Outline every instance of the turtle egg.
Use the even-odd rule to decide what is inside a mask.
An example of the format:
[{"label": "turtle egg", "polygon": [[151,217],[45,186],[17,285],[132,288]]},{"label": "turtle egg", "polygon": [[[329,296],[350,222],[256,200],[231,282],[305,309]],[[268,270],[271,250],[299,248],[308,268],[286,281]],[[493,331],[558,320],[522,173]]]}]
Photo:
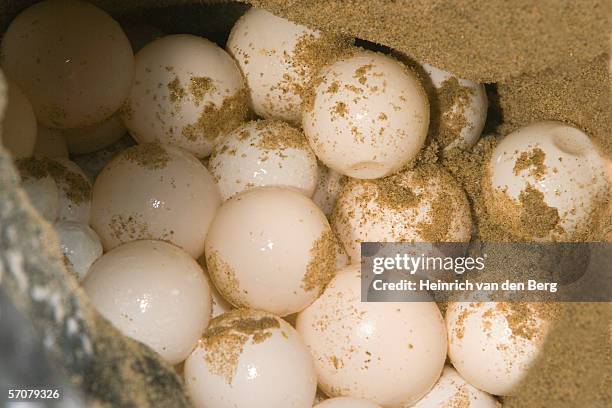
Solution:
[{"label": "turtle egg", "polygon": [[316,392],[316,376],[308,350],[294,329],[282,319],[270,314],[254,310],[240,309],[222,315],[212,320],[198,344],[185,363],[184,373],[187,389],[196,407],[236,407],[265,408],[278,407],[311,408]]},{"label": "turtle egg", "polygon": [[314,406],[313,408],[382,408],[378,405],[373,403],[366,400],[360,399],[351,398],[343,397],[328,399]]},{"label": "turtle egg", "polygon": [[130,147],[114,158],[97,177],[93,190],[92,215],[91,225],[101,238],[105,251],[123,243],[141,239],[157,239],[167,241],[180,247],[196,259],[204,251],[204,240],[220,201],[218,190],[210,173],[194,156],[178,147],[150,143]]},{"label": "turtle egg", "polygon": [[273,186],[292,187],[309,197],[313,194],[317,181],[318,172],[316,158],[302,132],[283,122],[263,120],[250,122],[237,128],[219,144],[214,149],[209,161],[208,167],[215,178],[219,187],[221,195],[224,200],[238,193],[253,187],[264,186]]},{"label": "turtle egg", "polygon": [[62,221],[55,224],[54,228],[58,235],[60,240],[60,246],[74,270],[81,279],[85,278],[91,265],[101,256],[103,252],[102,245],[98,236],[88,225],[71,221]]},{"label": "turtle egg", "polygon": [[89,126],[81,128],[69,129],[64,130],[63,134],[66,140],[70,153],[75,154],[85,154],[97,151],[107,147],[115,143],[126,133],[126,129],[121,119],[120,115],[116,113],[109,118],[99,123]]},{"label": "turtle egg", "polygon": [[179,363],[188,357],[210,319],[211,307],[210,291],[201,269],[195,260],[183,251],[173,245],[160,241],[142,240],[122,245],[105,254],[93,264],[83,284],[85,290],[96,309],[124,334],[149,346],[171,364]]},{"label": "turtle egg", "polygon": [[122,111],[125,124],[133,137],[140,143],[155,142],[165,143],[185,148],[198,157],[207,157],[218,139],[241,124],[245,119],[248,112],[246,87],[240,71],[235,62],[225,51],[206,39],[191,35],[180,34],[162,37],[150,43],[136,54],[135,78],[128,102]]},{"label": "turtle egg", "polygon": [[436,112],[432,117],[432,122],[430,131],[434,132],[434,138],[440,142],[444,148],[448,149],[456,147],[463,148],[470,148],[476,144],[483,130],[486,118],[488,105],[487,97],[484,85],[473,81],[459,78],[450,73],[436,68],[426,63],[421,66],[429,75],[435,96],[436,104],[431,103]]},{"label": "turtle egg", "polygon": [[37,137],[37,124],[33,109],[28,99],[17,85],[13,81],[8,81],[7,92],[7,98],[8,102],[6,106],[1,124],[0,140],[2,143],[11,154],[14,159],[19,159],[33,156]]},{"label": "turtle egg", "polygon": [[337,201],[331,220],[332,225],[349,256],[352,264],[360,261],[360,242],[469,242],[471,235],[471,219],[469,203],[464,192],[456,180],[442,168],[434,165],[417,167],[413,170],[401,172],[386,178],[375,180],[360,180],[352,179],[346,183]]},{"label": "turtle egg", "polygon": [[335,205],[337,198],[348,178],[345,176],[327,167],[319,162],[319,172],[317,185],[313,194],[312,199],[316,203],[326,216],[330,216]]},{"label": "turtle egg", "polygon": [[398,61],[382,54],[369,51],[359,51],[323,69],[313,91],[312,101],[305,105],[302,123],[304,131],[317,157],[327,166],[341,173],[355,178],[372,179],[383,177],[398,171],[416,156],[423,146],[427,133],[429,121],[429,104],[425,91],[414,73]]},{"label": "turtle egg", "polygon": [[517,130],[504,137],[494,150],[485,172],[483,183],[484,203],[492,217],[511,233],[523,238],[544,241],[552,240],[561,241],[575,240],[588,233],[594,219],[603,208],[608,197],[608,188],[605,162],[597,148],[585,133],[578,129],[559,122],[548,121],[535,123]]},{"label": "turtle egg", "polygon": [[295,190],[275,187],[260,187],[240,194],[223,203],[213,221],[206,238],[206,260],[211,278],[223,296],[237,307],[248,307],[266,311],[282,316],[300,311],[316,299],[335,271],[336,253],[335,239],[325,216],[311,200]]},{"label": "turtle egg", "polygon": [[34,150],[34,157],[59,157],[68,158],[69,156],[68,147],[65,139],[61,131],[57,129],[48,128],[38,124],[36,142]]},{"label": "turtle egg", "polygon": [[495,395],[512,395],[541,350],[550,325],[550,320],[554,313],[554,304],[538,303],[524,303],[514,302],[510,303],[494,302],[462,303],[449,303],[446,313],[446,322],[449,340],[449,356],[452,363],[461,376],[470,384],[479,389]]},{"label": "turtle egg", "polygon": [[296,327],[312,354],[321,390],[331,397],[340,396],[365,399],[385,407],[396,408],[409,406],[427,393],[439,377],[445,363],[447,342],[442,316],[435,302],[371,303],[361,301],[360,265],[351,265],[337,273],[320,297],[298,315]]},{"label": "turtle egg", "polygon": [[245,77],[249,88],[253,110],[261,117],[272,119],[279,119],[298,124],[301,118],[301,109],[303,94],[310,85],[319,68],[340,55],[349,44],[333,36],[325,34],[276,16],[262,9],[251,8],[235,24],[228,39],[227,50],[236,60]]},{"label": "turtle egg", "polygon": [[[88,224],[90,218],[91,196],[91,183],[79,166],[66,158],[59,157],[53,158],[41,157],[43,158],[29,158],[18,161],[18,167],[27,191],[31,194],[29,198],[43,201],[34,205],[50,221],[60,220],[65,221],[73,221]],[[57,214],[55,210],[56,191],[57,193]],[[50,183],[49,179],[56,185],[54,189]]]},{"label": "turtle egg", "polygon": [[491,395],[474,387],[468,383],[459,375],[455,369],[447,365],[444,369],[440,378],[431,391],[411,408],[440,408],[449,407],[472,408],[501,408],[501,404]]},{"label": "turtle egg", "polygon": [[118,23],[105,12],[90,3],[72,0],[47,0],[35,4],[21,13],[11,22],[2,40],[2,66],[8,76],[16,82],[28,97],[40,122],[47,127],[68,128],[87,126],[101,121],[119,109],[127,96],[132,82],[134,61],[133,53],[128,40]]}]

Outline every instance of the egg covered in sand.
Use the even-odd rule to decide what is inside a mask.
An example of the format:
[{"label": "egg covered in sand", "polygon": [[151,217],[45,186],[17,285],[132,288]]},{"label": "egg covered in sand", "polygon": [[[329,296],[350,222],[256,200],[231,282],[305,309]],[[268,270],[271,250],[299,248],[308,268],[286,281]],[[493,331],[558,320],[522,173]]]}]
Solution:
[{"label": "egg covered in sand", "polygon": [[208,163],[208,167],[215,178],[223,199],[227,199],[238,193],[254,187],[265,186],[277,186],[294,188],[308,197],[312,196],[317,184],[318,173],[316,157],[312,151],[301,131],[281,121],[260,120],[246,123],[236,129],[215,147]]},{"label": "egg covered in sand", "polygon": [[584,132],[576,128],[559,122],[548,121],[535,123],[521,128],[505,136],[494,150],[486,169],[483,181],[483,190],[485,205],[492,218],[508,231],[519,238],[540,241],[569,241],[586,239],[594,222],[606,208],[609,190],[605,162],[597,147]]},{"label": "egg covered in sand", "polygon": [[458,302],[448,304],[446,315],[446,323],[449,341],[449,357],[454,367],[465,381],[479,389],[494,395],[514,395],[520,382],[524,379],[543,346],[547,334],[556,312],[555,303],[487,302]]},{"label": "egg covered in sand", "polygon": [[169,144],[184,148],[200,158],[208,156],[216,142],[224,135],[238,126],[245,120],[248,111],[246,86],[241,73],[234,60],[222,49],[207,39],[188,34],[177,34],[163,37],[153,41],[140,50],[136,56],[134,83],[127,102],[122,111],[122,117],[131,135],[140,143],[157,142]]},{"label": "egg covered in sand", "polygon": [[332,225],[353,263],[360,261],[360,242],[469,242],[471,235],[472,224],[469,204],[465,193],[457,181],[443,169],[436,165],[425,165],[384,178],[375,180],[349,180],[344,186],[337,200],[331,219]]},{"label": "egg covered in sand", "polygon": [[317,156],[325,165],[347,176],[363,179],[376,179],[397,172],[415,158],[423,146],[427,134],[429,122],[429,102],[425,91],[415,74],[403,64],[392,57],[370,51],[362,50],[340,60],[322,70],[304,106],[302,125],[304,132]]},{"label": "egg covered in sand", "polygon": [[271,314],[248,309],[239,309],[222,315],[212,320],[199,342],[185,363],[184,373],[187,389],[194,403],[197,408],[220,407],[234,407],[267,408],[276,407],[311,408],[315,397],[317,380],[309,352],[295,329],[282,319]]},{"label": "egg covered in sand", "polygon": [[442,316],[435,302],[389,302],[375,303],[361,302],[361,288],[360,265],[351,265],[337,273],[317,300],[298,315],[296,327],[311,351],[319,380],[319,387],[330,397],[348,397],[365,399],[385,407],[399,408],[409,406],[427,393],[438,379],[442,371],[446,356],[447,340]]},{"label": "egg covered in sand", "polygon": [[167,241],[180,247],[196,259],[203,253],[206,234],[221,200],[213,178],[199,160],[185,150],[172,146],[149,143],[132,146],[118,154],[98,175],[93,188],[92,215],[91,225],[99,235],[106,251],[123,243],[141,239],[155,239]]},{"label": "egg covered in sand", "polygon": [[206,261],[211,278],[223,296],[237,307],[245,307],[263,310],[282,316],[300,311],[315,300],[332,277],[335,270],[337,248],[334,236],[325,216],[311,200],[293,189],[274,187],[259,187],[244,192],[223,203],[211,225],[206,241]]},{"label": "egg covered in sand", "polygon": [[304,94],[311,85],[318,70],[340,56],[350,43],[336,36],[311,29],[274,15],[262,9],[251,8],[235,24],[228,39],[227,50],[236,60],[245,77],[249,88],[251,104],[255,113],[264,118],[283,120],[293,124],[299,124],[301,120],[301,110]]}]

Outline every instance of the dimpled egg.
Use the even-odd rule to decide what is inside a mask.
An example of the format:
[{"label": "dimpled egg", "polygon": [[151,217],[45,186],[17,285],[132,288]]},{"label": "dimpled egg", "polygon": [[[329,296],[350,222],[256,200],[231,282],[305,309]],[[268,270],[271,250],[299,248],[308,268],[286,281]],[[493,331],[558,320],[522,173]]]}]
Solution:
[{"label": "dimpled egg", "polygon": [[290,126],[283,122],[263,120],[250,122],[237,128],[219,144],[215,148],[210,158],[208,167],[215,178],[219,187],[221,195],[224,200],[238,193],[251,188],[261,186],[278,186],[294,188],[309,197],[313,194],[317,181],[318,172],[316,157],[310,148],[303,134],[297,129]]},{"label": "dimpled egg", "polygon": [[230,34],[227,45],[227,50],[236,60],[245,77],[249,88],[253,110],[262,118],[279,119],[298,124],[301,118],[301,109],[303,94],[310,85],[318,69],[342,52],[348,43],[343,42],[337,38],[278,17],[262,9],[252,8],[237,21]]},{"label": "dimpled egg", "polygon": [[155,141],[174,145],[187,149],[198,157],[207,157],[218,139],[241,124],[247,115],[247,96],[245,84],[239,69],[234,61],[225,51],[206,39],[191,35],[179,34],[162,37],[148,44],[137,53],[134,82],[128,102],[122,112],[125,124],[133,137],[140,143]]},{"label": "dimpled egg", "polygon": [[103,251],[102,245],[98,236],[88,225],[71,221],[62,221],[55,224],[54,228],[58,235],[60,240],[60,247],[80,279],[85,278],[91,265],[102,255]]},{"label": "dimpled egg", "polygon": [[283,316],[299,311],[314,301],[331,278],[335,269],[336,251],[335,239],[325,216],[311,200],[295,190],[275,187],[259,187],[235,196],[221,206],[209,230],[206,240],[206,261],[211,278],[223,296],[237,307],[248,307],[266,311]]},{"label": "dimpled egg", "polygon": [[171,364],[179,363],[188,357],[210,319],[211,307],[210,292],[202,271],[196,261],[176,246],[160,241],[143,240],[122,245],[105,254],[93,264],[83,284],[84,288],[92,303],[100,313],[124,334],[149,346]]},{"label": "dimpled egg", "polygon": [[107,147],[115,143],[127,132],[119,114],[114,114],[109,118],[99,123],[87,127],[71,129],[67,129],[62,132],[66,140],[70,153],[75,154],[85,154],[97,151]]},{"label": "dimpled egg", "polygon": [[468,408],[501,408],[501,404],[491,395],[474,387],[468,383],[459,375],[455,369],[447,365],[444,369],[440,378],[431,391],[416,404],[411,408],[443,408],[447,407]]},{"label": "dimpled egg", "polygon": [[435,132],[434,137],[447,149],[456,147],[463,148],[469,148],[475,145],[481,134],[485,124],[488,106],[487,97],[484,85],[473,81],[456,77],[450,73],[436,68],[425,63],[421,66],[429,75],[436,97],[436,104],[431,107],[436,109],[432,117],[431,131]]},{"label": "dimpled egg", "polygon": [[535,123],[517,130],[504,137],[494,150],[485,172],[483,190],[485,204],[492,217],[510,232],[522,238],[543,241],[566,241],[578,239],[588,233],[594,219],[602,209],[608,196],[608,188],[605,162],[597,148],[585,133],[578,129],[559,122],[548,121]]},{"label": "dimpled egg", "polygon": [[323,69],[313,91],[312,100],[305,104],[302,124],[304,131],[317,157],[327,166],[343,174],[359,179],[373,179],[383,177],[398,171],[416,156],[423,146],[427,134],[429,121],[429,103],[425,92],[415,74],[397,60],[379,53],[368,51],[359,51]]},{"label": "dimpled egg", "polygon": [[332,225],[353,263],[360,262],[360,242],[466,242],[470,240],[472,224],[469,205],[465,193],[456,181],[443,169],[434,165],[426,165],[385,178],[376,180],[359,180],[353,179],[347,182],[338,198],[331,220]]},{"label": "dimpled egg", "polygon": [[101,238],[105,250],[109,250],[125,242],[142,239],[157,239],[167,241],[181,247],[194,258],[200,257],[204,249],[204,240],[220,201],[218,190],[210,173],[193,155],[179,148],[171,146],[150,143],[130,147],[115,157],[103,170],[96,179],[93,190],[92,215],[91,225]]},{"label": "dimpled egg", "polygon": [[32,156],[34,152],[37,136],[37,124],[33,109],[28,99],[17,85],[13,81],[8,81],[7,92],[7,98],[8,102],[6,106],[1,124],[0,140],[2,144],[11,154],[14,159],[26,158]]},{"label": "dimpled egg", "polygon": [[361,302],[360,265],[351,265],[337,273],[320,297],[298,315],[296,327],[312,353],[321,389],[331,397],[341,396],[366,399],[385,407],[394,408],[410,406],[429,391],[439,377],[444,365],[447,344],[443,319],[435,302],[371,303]]},{"label": "dimpled egg", "polygon": [[130,44],[118,23],[102,10],[87,2],[71,0],[47,0],[35,4],[24,11],[11,22],[2,40],[2,66],[8,76],[18,84],[32,103],[37,118],[44,125],[49,127],[68,128],[86,126],[99,122],[118,110],[127,96],[132,82],[134,59]]},{"label": "dimpled egg", "polygon": [[241,309],[224,314],[212,320],[196,347],[185,363],[184,373],[187,389],[196,407],[234,407],[267,408],[278,407],[311,408],[315,396],[317,380],[309,352],[295,330],[288,323],[273,315],[255,310]]},{"label": "dimpled egg", "polygon": [[373,403],[366,400],[360,399],[351,398],[343,397],[328,399],[314,406],[313,408],[382,408],[378,405]]},{"label": "dimpled egg", "polygon": [[507,303],[484,302],[474,303],[450,303],[446,312],[446,323],[449,340],[449,357],[454,367],[467,382],[479,389],[495,395],[512,395],[541,350],[554,312],[554,304],[538,303],[521,303],[517,302]]}]

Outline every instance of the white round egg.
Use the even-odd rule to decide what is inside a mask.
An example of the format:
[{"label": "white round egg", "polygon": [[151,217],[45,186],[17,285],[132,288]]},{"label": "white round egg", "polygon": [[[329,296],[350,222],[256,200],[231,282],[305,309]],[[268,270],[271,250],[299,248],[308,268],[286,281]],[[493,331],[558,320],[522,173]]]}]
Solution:
[{"label": "white round egg", "polygon": [[389,56],[369,51],[360,51],[333,64],[322,70],[310,102],[305,105],[302,123],[303,129],[317,157],[327,166],[343,174],[359,179],[375,179],[395,173],[416,157],[423,146],[427,134],[429,121],[429,104],[425,91],[414,73],[398,61]]},{"label": "white round egg", "polygon": [[316,203],[326,216],[330,216],[335,205],[338,197],[344,185],[348,179],[346,176],[331,169],[319,162],[319,172],[317,185],[313,194],[312,199]]},{"label": "white round egg", "polygon": [[6,106],[1,124],[0,140],[4,146],[11,154],[14,159],[18,159],[30,157],[33,155],[36,143],[37,135],[37,124],[33,109],[28,99],[17,85],[13,82],[9,80],[7,84],[7,98],[8,102]]},{"label": "white round egg", "polygon": [[423,64],[422,67],[428,74],[436,94],[437,122],[434,138],[438,140],[446,150],[457,147],[465,149],[470,148],[476,144],[483,130],[487,114],[488,102],[484,85],[470,80],[459,78],[448,72],[436,68],[428,64]]},{"label": "white round egg", "polygon": [[127,96],[132,83],[134,59],[130,44],[118,23],[102,10],[87,2],[74,0],[47,0],[35,4],[22,12],[11,22],[2,40],[2,66],[8,76],[16,82],[28,97],[40,122],[47,127],[68,128],[92,125],[108,117],[120,108]]},{"label": "white round egg", "polygon": [[313,357],[321,389],[332,398],[341,396],[366,399],[385,407],[396,408],[409,406],[427,393],[439,377],[444,365],[447,344],[443,318],[435,302],[371,303],[361,301],[360,265],[352,265],[337,273],[320,297],[298,315],[296,327],[309,348]]},{"label": "white round egg", "polygon": [[69,156],[68,147],[65,139],[61,131],[57,129],[48,128],[38,124],[36,142],[34,150],[34,157],[59,157],[68,158]]},{"label": "white round egg", "polygon": [[287,323],[276,316],[255,310],[241,309],[224,314],[212,320],[195,349],[186,361],[184,371],[185,381],[190,395],[197,408],[212,407],[236,407],[265,408],[278,407],[311,408],[315,396],[317,379],[309,352],[295,330]]},{"label": "white round egg", "polygon": [[312,196],[317,182],[318,173],[316,157],[310,148],[302,132],[283,122],[277,121],[262,120],[250,122],[237,128],[215,147],[208,163],[208,168],[216,179],[222,198],[226,200],[236,194],[254,187],[269,186],[277,186],[294,188],[308,197]]},{"label": "white round egg", "polygon": [[98,236],[88,225],[71,221],[62,221],[55,224],[54,228],[57,233],[60,240],[60,247],[80,279],[84,279],[93,263],[102,255],[103,251],[102,245]]},{"label": "white round egg", "polygon": [[109,118],[99,123],[89,126],[81,128],[67,129],[62,132],[68,146],[70,153],[75,154],[85,154],[97,151],[107,147],[115,143],[127,132],[119,114],[115,113]]},{"label": "white round egg", "polygon": [[84,288],[92,303],[100,313],[124,334],[149,346],[171,364],[179,363],[187,358],[197,343],[202,332],[209,322],[211,310],[210,292],[202,271],[196,261],[183,251],[173,245],[159,241],[143,240],[122,245],[105,254],[93,264],[83,284]]},{"label": "white round egg", "polygon": [[360,258],[360,242],[466,242],[470,241],[472,224],[469,204],[466,195],[456,180],[439,166],[426,165],[385,178],[376,180],[362,180],[352,179],[347,182],[338,198],[331,219],[332,225],[349,256],[352,263],[358,263]]},{"label": "white round egg", "polygon": [[569,241],[578,239],[591,228],[593,219],[602,211],[608,197],[608,186],[605,162],[597,148],[585,133],[578,129],[559,122],[548,121],[535,123],[517,130],[504,137],[494,150],[485,172],[483,183],[484,200],[488,211],[494,219],[509,231],[522,238],[543,241]]},{"label": "white round egg", "polygon": [[480,390],[468,383],[459,375],[455,369],[447,365],[444,369],[440,378],[429,393],[415,404],[411,408],[445,408],[449,407],[466,408],[500,408],[501,404],[491,395],[485,392]]},{"label": "white round egg", "polygon": [[237,307],[247,307],[266,311],[282,316],[300,311],[317,298],[335,271],[336,247],[333,234],[325,216],[311,200],[295,190],[275,187],[259,187],[235,196],[220,207],[206,237],[206,259],[210,275],[216,286],[224,297]]},{"label": "white round egg", "polygon": [[344,397],[334,398],[328,399],[314,406],[313,408],[381,408],[380,405],[361,399],[350,398]]},{"label": "white round egg", "polygon": [[[90,218],[91,198],[92,188],[91,183],[82,170],[73,162],[66,158],[59,157],[53,158],[42,157],[19,160],[18,165],[20,173],[32,195],[37,201],[39,197],[43,201],[35,204],[41,213],[51,221],[59,220],[66,221],[73,221],[88,224]],[[55,209],[55,191],[57,191],[57,213]],[[53,180],[55,188],[49,183],[48,178]],[[35,180],[43,180],[38,182]]]},{"label": "white round egg", "polygon": [[245,77],[249,88],[253,110],[263,118],[284,120],[294,124],[299,124],[301,119],[301,109],[303,96],[320,68],[341,54],[348,44],[333,36],[319,32],[274,15],[262,9],[251,8],[235,24],[230,34],[227,44],[227,50],[236,60]]},{"label": "white round egg", "polygon": [[97,177],[93,190],[92,215],[91,225],[101,238],[105,250],[109,250],[123,243],[141,239],[157,239],[167,241],[180,247],[196,259],[204,251],[204,241],[210,224],[221,201],[214,180],[208,171],[194,156],[180,148],[152,143],[130,147],[114,158]]},{"label": "white round egg", "polygon": [[447,305],[446,322],[449,339],[449,357],[454,367],[468,383],[479,389],[495,395],[513,395],[542,348],[549,328],[554,305],[543,303],[524,303],[480,302],[476,303],[458,302]]},{"label": "white round egg", "polygon": [[208,156],[216,142],[227,133],[239,126],[245,119],[248,112],[246,87],[240,71],[235,62],[225,51],[213,43],[203,38],[191,35],[181,34],[162,37],[150,43],[137,53],[134,83],[127,103],[122,112],[124,122],[133,137],[140,143],[151,142],[165,143],[185,148],[200,158]]}]

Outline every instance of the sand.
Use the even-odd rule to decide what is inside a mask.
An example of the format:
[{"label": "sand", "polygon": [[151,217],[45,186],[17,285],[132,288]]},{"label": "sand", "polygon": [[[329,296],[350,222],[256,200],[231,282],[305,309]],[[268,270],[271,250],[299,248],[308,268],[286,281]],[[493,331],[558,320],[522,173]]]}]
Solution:
[{"label": "sand", "polygon": [[460,76],[482,82],[497,82],[527,72],[537,72],[547,68],[588,61],[606,51],[612,10],[612,3],[601,0],[589,0],[566,2],[555,0],[542,0],[535,2],[524,0],[474,0],[470,1],[438,0],[390,1],[380,0],[358,1],[326,0],[253,0],[253,4],[267,8],[276,13],[307,25],[335,32],[355,35],[360,38],[391,47],[415,59],[455,73]]}]

